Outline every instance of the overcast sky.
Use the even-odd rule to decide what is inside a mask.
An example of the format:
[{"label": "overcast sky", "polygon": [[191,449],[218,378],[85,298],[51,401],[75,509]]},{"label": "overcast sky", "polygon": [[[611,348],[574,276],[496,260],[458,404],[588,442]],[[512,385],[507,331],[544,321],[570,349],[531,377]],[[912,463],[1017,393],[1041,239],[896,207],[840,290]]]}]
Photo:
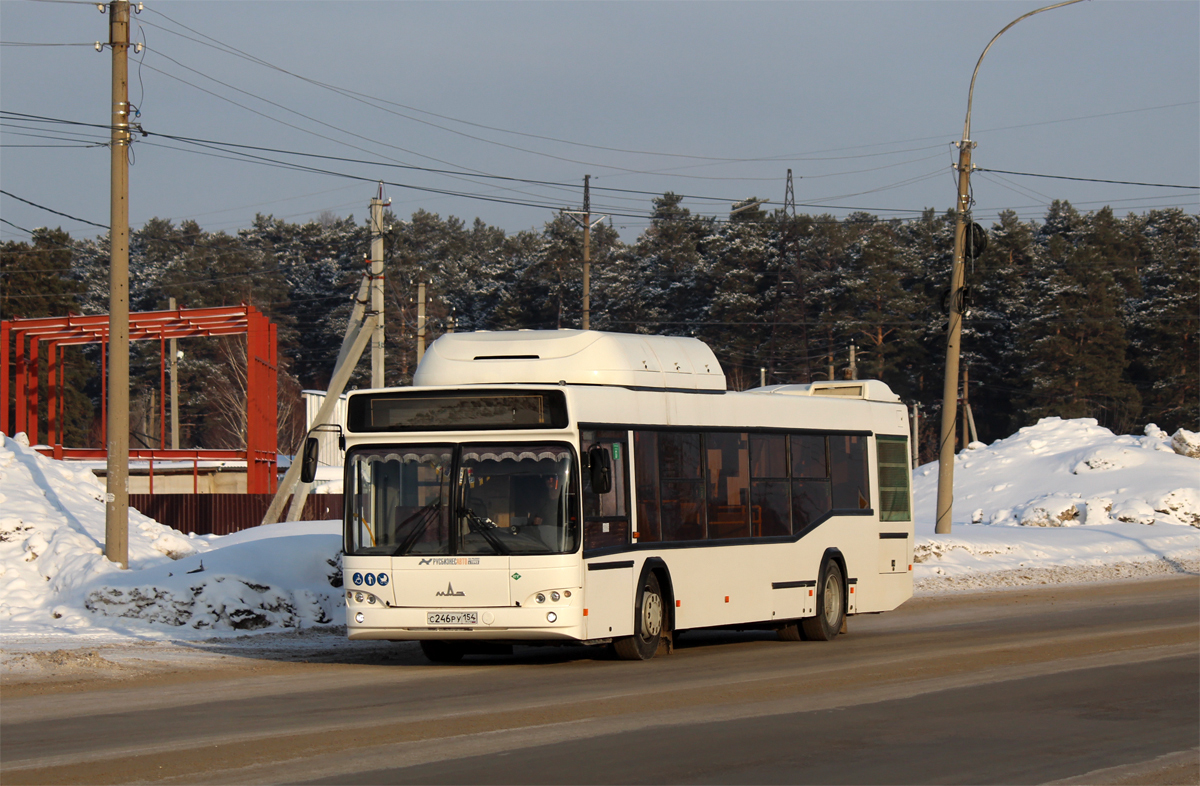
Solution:
[{"label": "overcast sky", "polygon": [[[234,232],[259,212],[301,222],[329,211],[361,220],[379,179],[400,218],[420,209],[517,230],[539,228],[561,207],[579,207],[584,174],[592,175],[594,211],[609,214],[628,242],[644,229],[652,195],[674,190],[695,213],[728,215],[730,201],[755,195],[782,204],[787,170],[793,170],[798,212],[845,214],[855,209],[907,218],[930,206],[942,212],[954,203],[953,142],[961,137],[971,71],[991,36],[1039,2],[202,2],[150,0],[134,19],[132,37],[147,49],[130,57],[130,96],[149,135],[134,143],[130,221],[135,228],[154,216]],[[1006,32],[987,55],[976,85],[972,127],[977,167],[1018,172],[1193,187],[1188,189],[1095,183],[979,172],[972,179],[978,218],[989,223],[1002,208],[1039,219],[1052,198],[1068,199],[1083,212],[1110,205],[1120,214],[1174,205],[1196,213],[1200,173],[1200,3],[1089,1],[1035,15]],[[111,55],[91,46],[107,37],[107,18],[89,3],[0,0],[0,109],[4,110],[0,155],[0,239],[24,239],[35,226],[61,226],[79,238],[104,231],[23,203],[14,196],[104,226],[109,221],[109,160],[103,128],[21,120],[12,113],[105,126],[109,122]],[[227,144],[284,150],[241,152],[325,171],[321,174],[250,161]],[[222,143],[203,147],[170,136]]]}]

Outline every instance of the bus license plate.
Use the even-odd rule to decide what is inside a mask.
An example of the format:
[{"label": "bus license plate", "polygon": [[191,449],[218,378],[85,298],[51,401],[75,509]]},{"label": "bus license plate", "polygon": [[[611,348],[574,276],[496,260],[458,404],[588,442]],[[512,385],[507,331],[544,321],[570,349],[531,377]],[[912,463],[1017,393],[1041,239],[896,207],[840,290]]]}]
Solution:
[{"label": "bus license plate", "polygon": [[429,625],[474,625],[478,624],[478,613],[473,611],[468,612],[427,612],[427,619]]}]

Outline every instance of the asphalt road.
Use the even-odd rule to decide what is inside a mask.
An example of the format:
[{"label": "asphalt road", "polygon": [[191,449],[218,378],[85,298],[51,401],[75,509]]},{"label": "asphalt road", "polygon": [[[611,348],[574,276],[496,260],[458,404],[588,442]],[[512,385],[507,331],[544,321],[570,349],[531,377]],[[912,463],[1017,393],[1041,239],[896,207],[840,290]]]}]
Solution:
[{"label": "asphalt road", "polygon": [[851,618],[849,635],[828,643],[783,643],[764,633],[689,632],[672,655],[643,663],[619,662],[586,648],[519,648],[513,656],[476,657],[452,666],[428,666],[412,644],[356,651],[347,647],[316,664],[237,655],[207,667],[204,661],[130,680],[82,680],[56,690],[7,683],[0,694],[0,778],[5,784],[162,782],[499,783],[1043,783],[1074,778],[1090,783],[1197,783],[1200,770],[1200,577],[1172,579],[917,599],[889,614]]}]

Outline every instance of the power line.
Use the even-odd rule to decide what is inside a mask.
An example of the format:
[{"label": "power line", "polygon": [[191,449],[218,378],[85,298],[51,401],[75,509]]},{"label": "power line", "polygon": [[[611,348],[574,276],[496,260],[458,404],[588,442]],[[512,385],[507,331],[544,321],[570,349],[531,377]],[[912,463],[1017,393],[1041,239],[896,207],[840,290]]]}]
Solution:
[{"label": "power line", "polygon": [[62,217],[82,223],[108,230],[109,226],[93,222],[70,215],[33,202],[17,196],[7,191],[0,189],[0,193],[24,203]]},{"label": "power line", "polygon": [[95,43],[53,43],[31,42],[5,41],[0,41],[0,46],[33,47],[94,47]]},{"label": "power line", "polygon": [[1179,185],[1113,180],[1052,175],[1001,170],[976,167],[975,171],[1003,174],[1063,180],[1101,183],[1180,189],[1200,190],[1200,186]]}]

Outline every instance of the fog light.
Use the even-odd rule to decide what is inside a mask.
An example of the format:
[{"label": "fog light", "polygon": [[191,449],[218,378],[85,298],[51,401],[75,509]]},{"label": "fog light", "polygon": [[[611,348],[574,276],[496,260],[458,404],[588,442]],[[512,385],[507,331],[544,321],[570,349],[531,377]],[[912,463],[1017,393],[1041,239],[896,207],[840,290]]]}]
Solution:
[{"label": "fog light", "polygon": [[552,623],[556,622],[557,618],[557,614],[554,612],[549,612],[547,615],[548,622]]},{"label": "fog light", "polygon": [[363,623],[365,619],[365,615],[361,612],[358,612],[355,616],[355,621],[358,623]]},{"label": "fog light", "polygon": [[544,603],[546,599],[545,595],[541,593],[536,594],[536,601],[539,603]]},{"label": "fog light", "polygon": [[560,600],[560,593],[556,591],[553,591],[550,596],[552,601],[556,601]]}]

